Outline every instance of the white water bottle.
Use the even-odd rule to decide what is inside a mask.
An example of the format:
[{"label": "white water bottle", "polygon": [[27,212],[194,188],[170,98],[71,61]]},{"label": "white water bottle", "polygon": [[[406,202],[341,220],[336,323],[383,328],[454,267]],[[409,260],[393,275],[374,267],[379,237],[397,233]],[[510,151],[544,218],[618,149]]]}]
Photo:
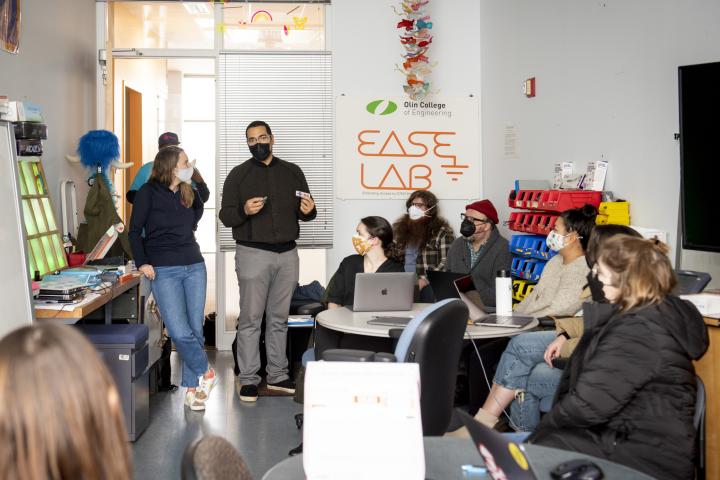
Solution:
[{"label": "white water bottle", "polygon": [[512,315],[512,279],[509,272],[506,270],[499,270],[495,279],[496,297],[496,315]]}]

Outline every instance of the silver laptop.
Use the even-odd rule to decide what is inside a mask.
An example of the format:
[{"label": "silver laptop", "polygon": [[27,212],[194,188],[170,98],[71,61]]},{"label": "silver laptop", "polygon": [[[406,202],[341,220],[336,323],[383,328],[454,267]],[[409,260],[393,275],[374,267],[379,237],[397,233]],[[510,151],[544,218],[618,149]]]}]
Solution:
[{"label": "silver laptop", "polygon": [[414,289],[416,282],[416,274],[412,272],[398,272],[396,273],[358,273],[355,278],[354,302],[351,310],[359,312],[375,311],[379,312],[388,311],[411,311],[413,304]]},{"label": "silver laptop", "polygon": [[465,303],[468,308],[470,319],[475,325],[501,327],[508,328],[522,328],[531,322],[535,317],[519,315],[497,315],[493,313],[488,313],[489,308],[485,306],[478,291],[475,288],[470,275],[455,279],[454,283],[461,300]]}]

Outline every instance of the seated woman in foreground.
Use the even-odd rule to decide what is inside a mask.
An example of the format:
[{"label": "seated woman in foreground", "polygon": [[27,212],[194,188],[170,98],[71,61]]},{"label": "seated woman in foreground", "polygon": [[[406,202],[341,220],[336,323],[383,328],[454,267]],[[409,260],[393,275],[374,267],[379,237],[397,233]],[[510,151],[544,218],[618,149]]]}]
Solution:
[{"label": "seated woman in foreground", "polygon": [[[375,273],[404,272],[404,267],[401,261],[402,255],[393,240],[393,228],[385,218],[377,216],[369,216],[361,220],[352,239],[354,248],[357,253],[344,258],[338,269],[329,282],[326,294],[329,309],[351,306],[354,300],[355,278],[358,273]],[[371,337],[356,335],[346,335],[317,325],[315,333],[315,350],[317,359],[322,358],[322,354],[326,349],[341,348],[358,348],[379,351],[389,351],[391,344],[388,338]]]},{"label": "seated woman in foreground", "polygon": [[0,478],[19,480],[45,480],[90,479],[125,480],[133,477],[124,420],[119,396],[112,378],[97,352],[87,339],[73,327],[46,323],[20,328],[6,335],[0,342],[0,398],[4,410],[0,418]]},{"label": "seated woman in foreground", "polygon": [[692,361],[701,357],[709,346],[707,328],[695,306],[670,294],[676,283],[665,245],[657,241],[619,235],[605,242],[599,249],[596,270],[608,302],[584,305],[584,333],[563,373],[553,409],[542,419],[537,429],[528,439],[530,443],[580,452],[626,465],[658,478],[693,478],[693,456],[695,444],[694,414],[696,399],[696,379]]}]

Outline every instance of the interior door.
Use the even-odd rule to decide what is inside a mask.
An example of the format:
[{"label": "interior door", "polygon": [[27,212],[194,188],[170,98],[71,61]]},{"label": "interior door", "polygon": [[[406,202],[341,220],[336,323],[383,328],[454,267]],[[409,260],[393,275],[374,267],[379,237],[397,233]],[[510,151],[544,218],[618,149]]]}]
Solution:
[{"label": "interior door", "polygon": [[120,192],[123,197],[123,201],[119,203],[125,206],[121,216],[127,225],[129,222],[132,210],[132,205],[124,199],[125,192],[128,191],[137,172],[143,166],[143,141],[142,134],[143,130],[142,119],[142,93],[124,85],[124,144],[123,146],[124,162],[133,162],[132,166],[125,170],[124,181],[124,190]]}]

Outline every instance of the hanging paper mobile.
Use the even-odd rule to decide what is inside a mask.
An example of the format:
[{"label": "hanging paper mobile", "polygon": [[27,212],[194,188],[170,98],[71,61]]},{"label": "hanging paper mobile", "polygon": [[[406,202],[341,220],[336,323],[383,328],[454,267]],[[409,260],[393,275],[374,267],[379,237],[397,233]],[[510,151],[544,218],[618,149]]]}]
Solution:
[{"label": "hanging paper mobile", "polygon": [[401,30],[400,41],[406,52],[403,56],[404,62],[396,67],[405,77],[404,91],[411,99],[415,100],[425,97],[430,91],[430,83],[427,77],[431,74],[432,67],[426,54],[433,39],[431,32],[433,25],[425,10],[430,0],[415,1],[411,0],[403,0],[400,5],[400,9],[393,7],[395,13],[401,17],[401,21],[397,24],[397,28]]}]

